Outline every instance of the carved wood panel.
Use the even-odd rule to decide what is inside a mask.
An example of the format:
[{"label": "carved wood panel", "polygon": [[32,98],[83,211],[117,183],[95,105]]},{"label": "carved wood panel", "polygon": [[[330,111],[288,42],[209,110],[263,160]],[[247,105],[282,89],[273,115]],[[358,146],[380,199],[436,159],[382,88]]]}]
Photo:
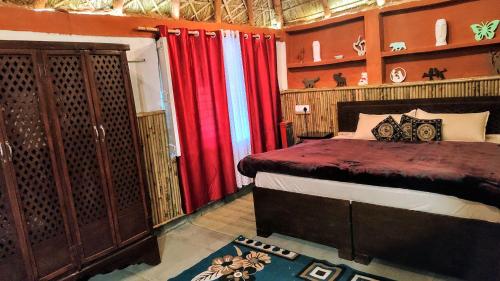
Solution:
[{"label": "carved wood panel", "polygon": [[12,164],[14,168],[21,208],[24,216],[28,237],[40,277],[46,275],[71,264],[71,259],[62,210],[54,174],[53,163],[41,111],[40,100],[42,99],[35,72],[37,71],[32,54],[17,54],[0,54],[0,104],[4,111],[6,135],[12,149]]},{"label": "carved wood panel", "polygon": [[85,71],[81,55],[77,52],[50,52],[47,57],[47,69],[50,75],[51,87],[51,94],[55,104],[63,146],[63,151],[65,162],[64,168],[69,177],[69,183],[71,187],[72,196],[84,257],[90,257],[112,248],[114,245],[109,201],[105,183],[105,177],[101,169],[98,145],[99,139],[91,105],[92,102],[85,76]]},{"label": "carved wood panel", "polygon": [[119,53],[90,54],[90,58],[93,74],[93,78],[100,114],[101,122],[105,130],[105,143],[111,175],[110,174],[118,216],[118,224],[121,242],[147,231],[145,215],[143,192],[137,155],[138,151],[134,138],[129,110],[128,90],[123,70],[122,60]]},{"label": "carved wood panel", "polygon": [[[26,269],[23,262],[19,242],[19,234],[15,227],[15,223],[13,218],[12,211],[7,192],[7,185],[4,177],[5,173],[3,165],[0,165],[0,280],[22,281],[27,280]],[[4,151],[4,156],[6,152]]]}]

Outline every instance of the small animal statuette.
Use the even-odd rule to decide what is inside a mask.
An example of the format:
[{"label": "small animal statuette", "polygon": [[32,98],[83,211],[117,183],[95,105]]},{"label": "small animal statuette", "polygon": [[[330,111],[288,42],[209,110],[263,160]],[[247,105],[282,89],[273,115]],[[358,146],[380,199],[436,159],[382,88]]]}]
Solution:
[{"label": "small animal statuette", "polygon": [[489,39],[493,39],[495,35],[496,30],[500,24],[500,20],[494,20],[490,22],[483,22],[480,24],[473,24],[470,26],[472,30],[475,34],[475,39],[476,41],[480,41],[484,39],[485,38]]},{"label": "small animal statuette", "polygon": [[313,88],[315,87],[315,83],[319,81],[321,79],[318,77],[313,79],[308,79],[306,78],[302,81],[306,89],[307,88]]},{"label": "small animal statuette", "polygon": [[497,73],[495,74],[500,74],[500,51],[494,51],[496,52],[491,52],[492,66],[493,64],[494,71]]},{"label": "small animal statuette", "polygon": [[442,80],[445,79],[444,72],[448,71],[447,70],[446,68],[440,71],[438,68],[429,68],[428,72],[423,74],[422,78],[429,78],[430,81],[434,80],[434,77],[438,78]]},{"label": "small animal statuette", "polygon": [[353,43],[353,49],[357,52],[358,56],[362,56],[366,54],[366,40],[361,38],[359,35],[357,41]]},{"label": "small animal statuette", "polygon": [[337,88],[338,87],[346,86],[347,85],[346,80],[346,78],[344,77],[342,77],[342,73],[337,73],[333,75],[333,77],[337,84]]},{"label": "small animal statuette", "polygon": [[391,51],[399,51],[406,50],[407,48],[405,42],[393,42],[389,45],[391,49]]}]

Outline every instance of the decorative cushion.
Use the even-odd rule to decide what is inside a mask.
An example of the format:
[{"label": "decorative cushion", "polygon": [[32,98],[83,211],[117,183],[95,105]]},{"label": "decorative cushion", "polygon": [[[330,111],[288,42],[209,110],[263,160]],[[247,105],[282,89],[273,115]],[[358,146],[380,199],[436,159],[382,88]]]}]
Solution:
[{"label": "decorative cushion", "polygon": [[403,132],[400,140],[405,141],[411,141],[412,139],[412,120],[418,120],[417,118],[403,114],[401,118],[401,120],[399,124],[402,131]]},{"label": "decorative cushion", "polygon": [[485,142],[486,129],[490,111],[475,113],[452,114],[446,113],[429,113],[419,109],[417,111],[416,117],[420,119],[442,119],[442,136],[444,141],[453,141],[476,142]]},{"label": "decorative cushion", "polygon": [[[354,139],[374,140],[376,139],[372,133],[371,130],[378,124],[389,116],[392,116],[395,121],[399,123],[401,118],[402,114],[368,114],[360,113],[358,121],[357,128],[354,135]],[[416,116],[416,110],[413,110],[404,114],[414,117]]]},{"label": "decorative cushion", "polygon": [[442,140],[442,119],[415,119],[411,121],[412,131],[412,135],[411,140],[417,142],[440,141]]},{"label": "decorative cushion", "polygon": [[378,124],[372,129],[372,133],[378,141],[397,141],[402,137],[403,133],[400,126],[399,125],[394,119],[392,116],[389,116],[386,118]]}]

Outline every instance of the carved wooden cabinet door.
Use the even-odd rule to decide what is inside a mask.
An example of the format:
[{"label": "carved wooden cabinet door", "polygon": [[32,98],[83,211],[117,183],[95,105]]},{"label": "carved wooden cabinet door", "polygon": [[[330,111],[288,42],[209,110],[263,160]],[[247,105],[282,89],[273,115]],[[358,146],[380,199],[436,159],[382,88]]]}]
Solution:
[{"label": "carved wooden cabinet door", "polygon": [[106,180],[105,168],[100,145],[101,140],[98,125],[96,121],[92,97],[89,84],[84,56],[82,51],[69,50],[47,51],[43,53],[48,93],[48,99],[49,107],[53,113],[54,132],[59,144],[56,149],[60,159],[60,168],[62,172],[64,185],[68,193],[68,203],[72,221],[75,226],[75,233],[79,255],[83,263],[91,261],[108,253],[117,247],[113,226],[113,217]]},{"label": "carved wooden cabinet door", "polygon": [[148,213],[146,205],[144,183],[140,162],[140,158],[135,109],[133,105],[133,101],[125,52],[117,51],[95,51],[87,54],[87,58],[93,95],[95,101],[95,108],[103,152],[106,162],[106,169],[114,213],[116,214],[115,221],[118,243],[122,245],[136,240],[147,234],[150,228],[147,217]]},{"label": "carved wooden cabinet door", "polygon": [[[64,195],[58,173],[53,141],[51,136],[46,103],[46,97],[41,84],[39,53],[27,50],[0,50],[0,106],[3,111],[4,121],[0,126],[4,126],[5,136],[4,141],[8,151],[8,165],[14,170],[10,182],[18,197],[22,228],[27,239],[27,250],[30,254],[32,261],[34,274],[36,278],[50,279],[75,268],[75,263],[71,248],[72,242],[68,220],[65,210]],[[13,243],[10,248],[0,250],[6,255],[15,253]],[[0,243],[9,245],[10,233]],[[2,208],[8,208],[6,204]]]},{"label": "carved wooden cabinet door", "polygon": [[[0,223],[0,280],[24,281],[33,279],[27,251],[26,241],[21,222],[16,193],[10,181],[13,171],[10,164],[10,155],[6,143],[4,127],[0,125]],[[0,124],[3,124],[3,111],[0,109]],[[3,75],[0,72],[0,81]]]}]

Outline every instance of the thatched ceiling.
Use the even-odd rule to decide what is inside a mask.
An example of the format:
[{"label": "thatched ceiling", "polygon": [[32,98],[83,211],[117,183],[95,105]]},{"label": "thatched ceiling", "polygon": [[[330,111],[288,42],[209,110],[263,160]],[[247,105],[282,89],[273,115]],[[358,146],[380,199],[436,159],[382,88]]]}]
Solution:
[{"label": "thatched ceiling", "polygon": [[[336,13],[351,9],[361,9],[374,4],[375,0],[0,0],[0,2],[18,5],[33,8],[51,8],[61,10],[96,13],[139,14],[179,18],[195,21],[215,21],[216,5],[220,5],[221,13],[219,19],[223,22],[235,24],[251,24],[258,26],[279,28],[283,25],[289,25],[319,20],[332,13]],[[392,2],[400,0],[390,0],[386,2]]]}]

